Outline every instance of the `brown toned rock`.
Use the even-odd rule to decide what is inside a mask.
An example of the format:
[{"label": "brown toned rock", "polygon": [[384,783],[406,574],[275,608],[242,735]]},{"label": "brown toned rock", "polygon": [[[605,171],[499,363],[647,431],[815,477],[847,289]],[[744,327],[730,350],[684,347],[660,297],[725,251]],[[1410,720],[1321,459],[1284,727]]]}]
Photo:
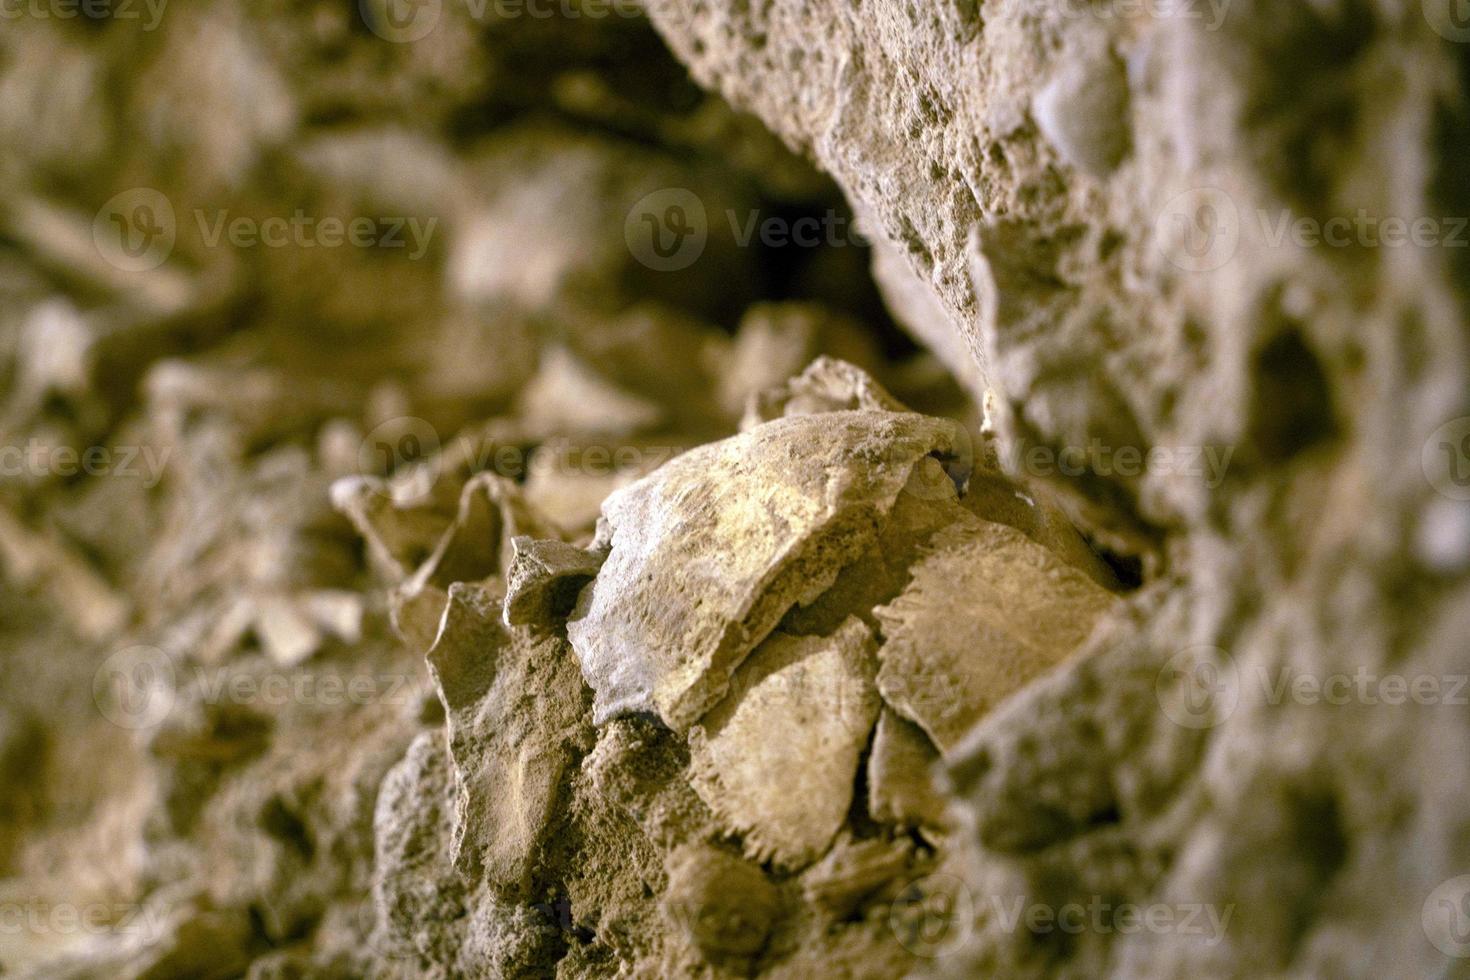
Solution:
[{"label": "brown toned rock", "polygon": [[553,815],[566,790],[567,777],[584,741],[584,688],[567,645],[555,637],[536,639],[501,624],[501,594],[469,585],[453,585],[439,636],[428,657],[447,715],[450,752],[455,772],[456,798],[453,856],[455,867],[468,875],[481,875],[498,890],[510,895],[522,894],[529,885],[533,859],[554,827]]},{"label": "brown toned rock", "polygon": [[554,539],[537,540],[525,535],[512,538],[513,556],[506,572],[507,592],[504,607],[504,620],[508,626],[534,625],[545,627],[562,620],[569,614],[583,585],[596,575],[602,564],[603,556]]},{"label": "brown toned rock", "polygon": [[883,708],[875,731],[867,772],[869,813],[876,821],[921,829],[930,834],[947,827],[945,796],[935,782],[940,754],[924,731],[889,708]]},{"label": "brown toned rock", "polygon": [[[746,310],[735,338],[720,359],[720,404],[732,418],[746,411],[749,400],[770,389],[785,385],[820,355],[828,355],[868,372],[877,372],[882,360],[872,340],[859,323],[814,304],[788,303],[761,303]],[[904,410],[893,406],[847,405],[841,407],[883,407],[893,410]]]},{"label": "brown toned rock", "polygon": [[905,412],[910,410],[888,392],[866,372],[851,363],[822,355],[812,361],[800,374],[769,388],[752,392],[741,428],[748,429],[775,418],[844,410],[872,410],[892,412]]},{"label": "brown toned rock", "polygon": [[881,897],[900,883],[913,864],[913,842],[906,839],[889,840],[879,838],[864,840],[843,840],[834,847],[823,860],[801,876],[802,895],[809,901],[839,918],[847,918],[869,901]]},{"label": "brown toned rock", "polygon": [[667,860],[668,888],[663,901],[671,917],[680,925],[691,942],[709,959],[718,963],[746,962],[764,947],[780,907],[778,892],[757,866],[723,851],[703,845],[690,845],[675,850]]}]

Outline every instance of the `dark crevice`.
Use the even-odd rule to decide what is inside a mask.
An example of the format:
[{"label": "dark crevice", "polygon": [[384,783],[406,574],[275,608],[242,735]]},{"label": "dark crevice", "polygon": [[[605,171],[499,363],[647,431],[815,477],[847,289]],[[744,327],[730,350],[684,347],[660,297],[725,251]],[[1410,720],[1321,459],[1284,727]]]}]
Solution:
[{"label": "dark crevice", "polygon": [[1338,425],[1332,401],[1331,384],[1321,363],[1298,329],[1293,327],[1276,337],[1257,352],[1253,364],[1254,389],[1249,422],[1249,437],[1261,460],[1268,465],[1280,465],[1337,436]]}]

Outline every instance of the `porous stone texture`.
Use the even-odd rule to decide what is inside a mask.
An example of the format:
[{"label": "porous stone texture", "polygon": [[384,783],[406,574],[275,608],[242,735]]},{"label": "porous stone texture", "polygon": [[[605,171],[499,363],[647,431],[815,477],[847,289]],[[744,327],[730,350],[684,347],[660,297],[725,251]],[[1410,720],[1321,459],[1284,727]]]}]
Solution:
[{"label": "porous stone texture", "polygon": [[1098,621],[1118,603],[1114,597],[1016,529],[973,518],[950,525],[931,539],[931,550],[912,567],[910,582],[894,601],[873,610],[885,638],[878,654],[877,684],[887,703],[921,727],[941,751],[948,752],[995,706],[1061,662],[1086,639]]},{"label": "porous stone texture", "polygon": [[[1459,977],[1467,960],[1470,565],[1470,352],[1466,325],[1470,36],[1449,0],[999,0],[848,4],[827,0],[653,0],[638,6],[450,3],[265,4],[213,1],[84,9],[28,4],[0,39],[0,966],[5,976],[121,978],[1073,977]],[[778,245],[767,235],[822,216],[873,240]],[[326,229],[365,221],[371,243],[326,245]]]},{"label": "porous stone texture", "polygon": [[[1443,4],[1247,1],[1156,6],[1062,1],[858,6],[797,0],[758,4],[671,0],[651,6],[653,21],[699,80],[755,114],[834,176],[982,365],[1003,465],[1014,475],[1049,485],[1088,536],[1138,560],[1150,582],[1079,656],[978,725],[949,764],[969,852],[960,940],[933,948],[936,973],[953,976],[1444,976],[1461,955],[1426,902],[1467,868],[1463,771],[1445,763],[1470,734],[1464,715],[1430,692],[1466,673],[1465,645],[1455,638],[1470,596],[1463,560],[1447,560],[1470,511],[1447,473],[1465,458],[1455,439],[1470,408],[1466,251],[1451,242],[1468,211],[1464,160],[1470,52]],[[1112,915],[1122,905],[1232,913],[1221,930],[1122,929]],[[1051,910],[1096,899],[1108,915],[1080,932],[996,920],[1011,899]],[[1366,675],[1366,691],[1328,702],[1309,685]],[[1379,690],[1423,683],[1419,702]]]}]

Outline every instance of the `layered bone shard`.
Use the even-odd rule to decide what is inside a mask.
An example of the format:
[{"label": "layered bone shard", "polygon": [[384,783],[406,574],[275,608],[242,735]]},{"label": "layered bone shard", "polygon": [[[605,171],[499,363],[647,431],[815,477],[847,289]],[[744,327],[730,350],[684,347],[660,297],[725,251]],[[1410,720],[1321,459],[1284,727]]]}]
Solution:
[{"label": "layered bone shard", "polygon": [[597,723],[626,712],[653,712],[681,733],[723,697],[733,671],[794,605],[811,603],[832,584],[840,570],[863,552],[921,459],[952,450],[953,426],[945,421],[907,413],[844,411],[772,421],[740,435],[683,454],[647,478],[608,497],[598,544],[609,547],[609,556],[595,580],[583,590],[567,631],[594,694]]},{"label": "layered bone shard", "polygon": [[1085,641],[1098,619],[1120,601],[1083,573],[1012,527],[968,517],[935,535],[930,553],[915,566],[910,584],[895,601],[874,610],[886,639],[879,651],[878,686],[885,702],[925,730],[941,752],[949,752],[978,720],[1021,687],[1063,661]]},{"label": "layered bone shard", "polygon": [[855,772],[880,708],[873,680],[876,669],[872,636],[862,621],[852,617],[829,637],[799,637],[777,632],[764,642],[737,671],[728,696],[691,730],[691,784],[725,826],[742,836],[750,857],[788,867],[804,867],[825,852],[845,820],[852,801]]}]

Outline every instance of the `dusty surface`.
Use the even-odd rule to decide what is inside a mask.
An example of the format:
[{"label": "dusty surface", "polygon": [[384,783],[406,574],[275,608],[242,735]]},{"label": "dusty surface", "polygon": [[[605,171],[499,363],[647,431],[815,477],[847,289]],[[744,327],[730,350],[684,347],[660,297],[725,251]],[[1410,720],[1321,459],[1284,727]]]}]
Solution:
[{"label": "dusty surface", "polygon": [[1449,2],[870,3],[659,0],[643,10],[572,0],[540,15],[513,4],[248,5],[218,0],[62,15],[28,4],[0,35],[0,917],[0,973],[36,977],[1056,977],[1461,976],[1470,957],[1466,630],[1470,630],[1470,193],[1470,34]]}]

